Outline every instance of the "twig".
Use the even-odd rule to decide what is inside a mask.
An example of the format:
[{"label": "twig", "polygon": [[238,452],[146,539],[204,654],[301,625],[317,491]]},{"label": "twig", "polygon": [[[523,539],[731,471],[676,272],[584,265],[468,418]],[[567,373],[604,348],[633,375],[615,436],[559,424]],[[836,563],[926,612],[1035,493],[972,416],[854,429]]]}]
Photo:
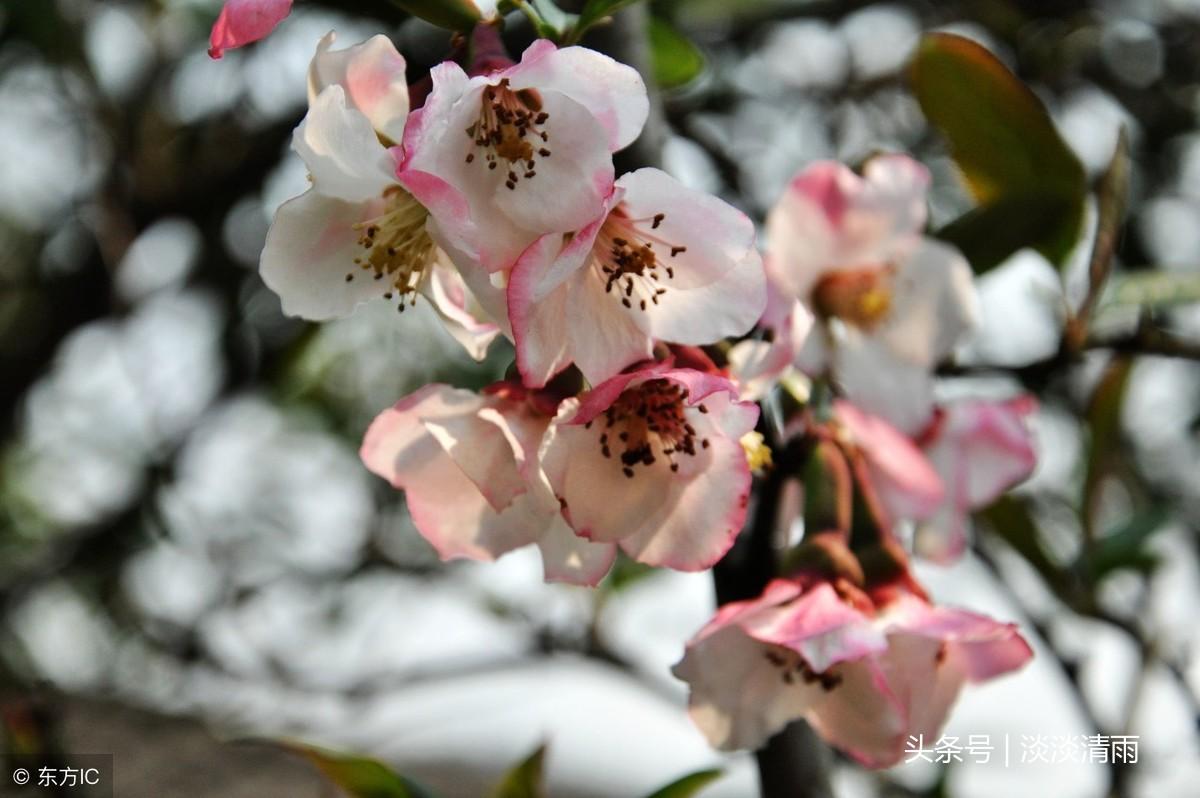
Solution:
[{"label": "twig", "polygon": [[[776,572],[775,534],[783,485],[788,475],[795,473],[808,454],[807,446],[797,442],[777,452],[774,467],[758,485],[758,489],[745,530],[730,553],[713,568],[713,577],[719,604],[758,596]],[[756,754],[763,798],[833,798],[829,777],[830,752],[804,721],[796,721],[771,738]],[[769,437],[769,431],[759,430]]]}]

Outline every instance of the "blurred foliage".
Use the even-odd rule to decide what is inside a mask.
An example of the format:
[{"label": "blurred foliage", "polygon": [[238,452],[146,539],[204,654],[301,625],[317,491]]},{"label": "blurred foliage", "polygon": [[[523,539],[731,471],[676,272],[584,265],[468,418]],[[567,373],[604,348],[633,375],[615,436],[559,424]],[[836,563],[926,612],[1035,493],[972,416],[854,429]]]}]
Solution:
[{"label": "blurred foliage", "polygon": [[342,789],[351,798],[435,798],[428,790],[397,774],[381,763],[369,758],[341,755],[315,748],[300,746],[292,747],[315,764],[328,779]]},{"label": "blurred foliage", "polygon": [[389,0],[395,5],[407,12],[440,27],[465,33],[470,31],[481,18],[479,10],[471,0]]},{"label": "blurred foliage", "polygon": [[1023,247],[1034,247],[1055,264],[1062,264],[1078,240],[1087,185],[1082,164],[1059,135],[1043,103],[993,55],[976,43],[953,34],[927,34],[919,45],[910,70],[913,87],[926,118],[948,140],[953,157],[979,207],[941,230],[938,235],[960,247],[978,273],[992,268]]},{"label": "blurred foliage", "polygon": [[[290,747],[314,763],[326,777],[353,798],[436,798],[436,794],[389,769],[386,765],[369,758],[342,755],[314,747],[295,745]],[[492,798],[546,798],[544,768],[547,749],[543,744],[505,773],[490,794]],[[688,774],[653,792],[648,798],[691,798],[723,775],[723,770],[711,769]]]},{"label": "blurred foliage", "polygon": [[527,757],[516,765],[503,777],[493,793],[493,798],[545,798],[544,775],[544,764],[546,753],[546,745],[541,745]]},{"label": "blurred foliage", "polygon": [[695,44],[669,23],[657,17],[651,17],[648,27],[654,78],[658,85],[667,89],[678,88],[687,84],[698,77],[705,65],[704,57]]}]

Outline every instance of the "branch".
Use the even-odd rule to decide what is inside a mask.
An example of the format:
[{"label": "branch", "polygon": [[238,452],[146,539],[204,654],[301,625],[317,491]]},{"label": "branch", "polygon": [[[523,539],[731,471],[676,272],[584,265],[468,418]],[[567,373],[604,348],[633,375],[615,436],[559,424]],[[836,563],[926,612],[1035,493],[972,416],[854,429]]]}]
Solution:
[{"label": "branch", "polygon": [[1148,323],[1142,323],[1134,333],[1117,337],[1090,337],[1083,347],[1086,350],[1106,349],[1121,353],[1135,355],[1154,355],[1194,360],[1200,360],[1200,341],[1189,340],[1175,335]]},{"label": "branch", "polygon": [[[712,569],[718,604],[757,597],[776,574],[777,568],[774,535],[778,525],[779,503],[785,479],[799,470],[799,466],[808,455],[808,448],[798,441],[779,452],[774,466],[757,486],[757,491],[745,529],[730,553]],[[833,798],[829,779],[830,753],[805,721],[796,721],[771,738],[756,754],[763,798]]]}]

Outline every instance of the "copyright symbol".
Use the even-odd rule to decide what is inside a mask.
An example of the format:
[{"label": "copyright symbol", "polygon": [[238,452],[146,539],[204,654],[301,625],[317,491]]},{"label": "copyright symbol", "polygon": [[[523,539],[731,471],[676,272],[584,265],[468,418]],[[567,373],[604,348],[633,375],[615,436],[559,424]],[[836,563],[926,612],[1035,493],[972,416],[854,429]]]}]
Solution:
[{"label": "copyright symbol", "polygon": [[13,781],[18,785],[23,785],[29,782],[30,774],[26,769],[18,768],[13,772],[12,777]]}]

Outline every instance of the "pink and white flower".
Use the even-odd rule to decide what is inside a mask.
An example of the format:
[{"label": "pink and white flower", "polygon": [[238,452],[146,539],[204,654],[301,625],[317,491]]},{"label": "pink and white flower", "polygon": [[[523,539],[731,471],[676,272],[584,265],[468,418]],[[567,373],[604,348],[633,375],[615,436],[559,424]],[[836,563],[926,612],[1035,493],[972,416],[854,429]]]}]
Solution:
[{"label": "pink and white flower", "polygon": [[552,417],[518,387],[502,383],[482,395],[440,384],[431,384],[404,398],[377,417],[366,432],[360,455],[369,469],[406,493],[407,505],[416,528],[444,559],[491,560],[522,545],[536,544],[542,552],[546,579],[595,586],[609,569],[616,555],[616,545],[577,538],[565,521],[539,464],[539,449]]},{"label": "pink and white flower", "polygon": [[900,520],[922,520],[932,517],[943,506],[946,493],[942,477],[924,452],[911,440],[882,418],[868,414],[846,400],[834,400],[834,418],[841,429],[843,441],[855,453],[861,456],[872,488],[889,516],[889,522]]},{"label": "pink and white flower", "polygon": [[211,58],[220,60],[225,50],[237,48],[266,37],[291,12],[292,0],[226,0],[224,5],[210,33],[210,48],[208,52]]},{"label": "pink and white flower", "polygon": [[387,38],[381,35],[345,50],[331,51],[334,33],[321,40],[309,71],[310,110],[293,135],[293,146],[310,170],[311,188],[281,206],[269,231],[259,267],[265,283],[280,296],[285,314],[322,321],[350,314],[360,303],[380,297],[396,302],[400,310],[414,303],[419,292],[428,297],[451,333],[478,359],[500,331],[494,323],[476,318],[476,301],[444,251],[435,244],[429,233],[429,212],[405,187],[397,173],[398,151],[384,144],[402,138],[408,107],[404,60]]},{"label": "pink and white flower", "polygon": [[768,271],[766,278],[766,306],[758,325],[768,336],[751,337],[733,344],[727,355],[731,375],[740,386],[742,398],[756,401],[766,397],[773,386],[795,371],[796,354],[801,351],[815,324],[815,318],[803,303],[784,293]]},{"label": "pink and white flower", "polygon": [[886,418],[906,434],[917,434],[928,422],[933,408],[931,369],[950,354],[978,316],[970,266],[953,247],[921,235],[926,219],[925,196],[930,177],[924,167],[906,156],[879,156],[867,162],[862,178],[838,162],[818,162],[797,175],[767,218],[767,270],[785,297],[804,303],[821,322],[821,333],[808,336],[802,349],[794,353],[796,365],[813,374],[830,369],[848,397],[863,408]]},{"label": "pink and white flower", "polygon": [[542,237],[524,253],[512,271],[508,286],[508,305],[520,371],[527,385],[540,386],[573,362],[591,383],[603,382],[631,364],[650,358],[656,340],[699,346],[748,331],[762,313],[766,301],[764,272],[755,245],[755,229],[748,217],[717,198],[686,188],[661,170],[647,168],[623,175],[594,219],[571,237],[556,232]]},{"label": "pink and white flower", "polygon": [[404,171],[423,176],[410,190],[435,212],[442,243],[451,252],[461,254],[460,268],[465,271],[481,267],[488,273],[508,270],[525,248],[543,233],[567,233],[584,227],[597,216],[611,190],[614,178],[611,153],[628,145],[638,136],[649,111],[645,86],[635,70],[584,47],[558,48],[547,40],[538,40],[525,51],[519,64],[473,78],[452,62],[441,63],[431,71],[433,89],[423,107],[414,112],[406,130]]},{"label": "pink and white flower", "polygon": [[597,543],[618,544],[631,557],[647,564],[687,571],[707,569],[725,554],[742,527],[752,478],[740,438],[756,426],[758,406],[737,400],[736,387],[724,377],[676,367],[665,361],[615,376],[578,399],[565,400],[547,436],[543,457],[544,470],[567,520],[577,535]]},{"label": "pink and white flower", "polygon": [[985,507],[1033,472],[1037,457],[1028,423],[1037,406],[1034,397],[1023,395],[1004,401],[972,400],[957,401],[939,409],[932,424],[921,439],[926,455],[948,490],[946,499],[929,519],[917,528],[916,553],[938,562],[947,563],[959,559],[967,545],[971,511]]},{"label": "pink and white flower", "polygon": [[689,713],[711,744],[722,750],[755,749],[793,720],[805,718],[824,739],[868,767],[887,767],[900,761],[909,734],[935,738],[963,684],[987,680],[1021,667],[1031,657],[1031,650],[1014,626],[962,610],[934,606],[910,589],[885,590],[873,599],[844,581],[774,580],[759,598],[724,605],[692,641],[672,672],[690,685]]}]

